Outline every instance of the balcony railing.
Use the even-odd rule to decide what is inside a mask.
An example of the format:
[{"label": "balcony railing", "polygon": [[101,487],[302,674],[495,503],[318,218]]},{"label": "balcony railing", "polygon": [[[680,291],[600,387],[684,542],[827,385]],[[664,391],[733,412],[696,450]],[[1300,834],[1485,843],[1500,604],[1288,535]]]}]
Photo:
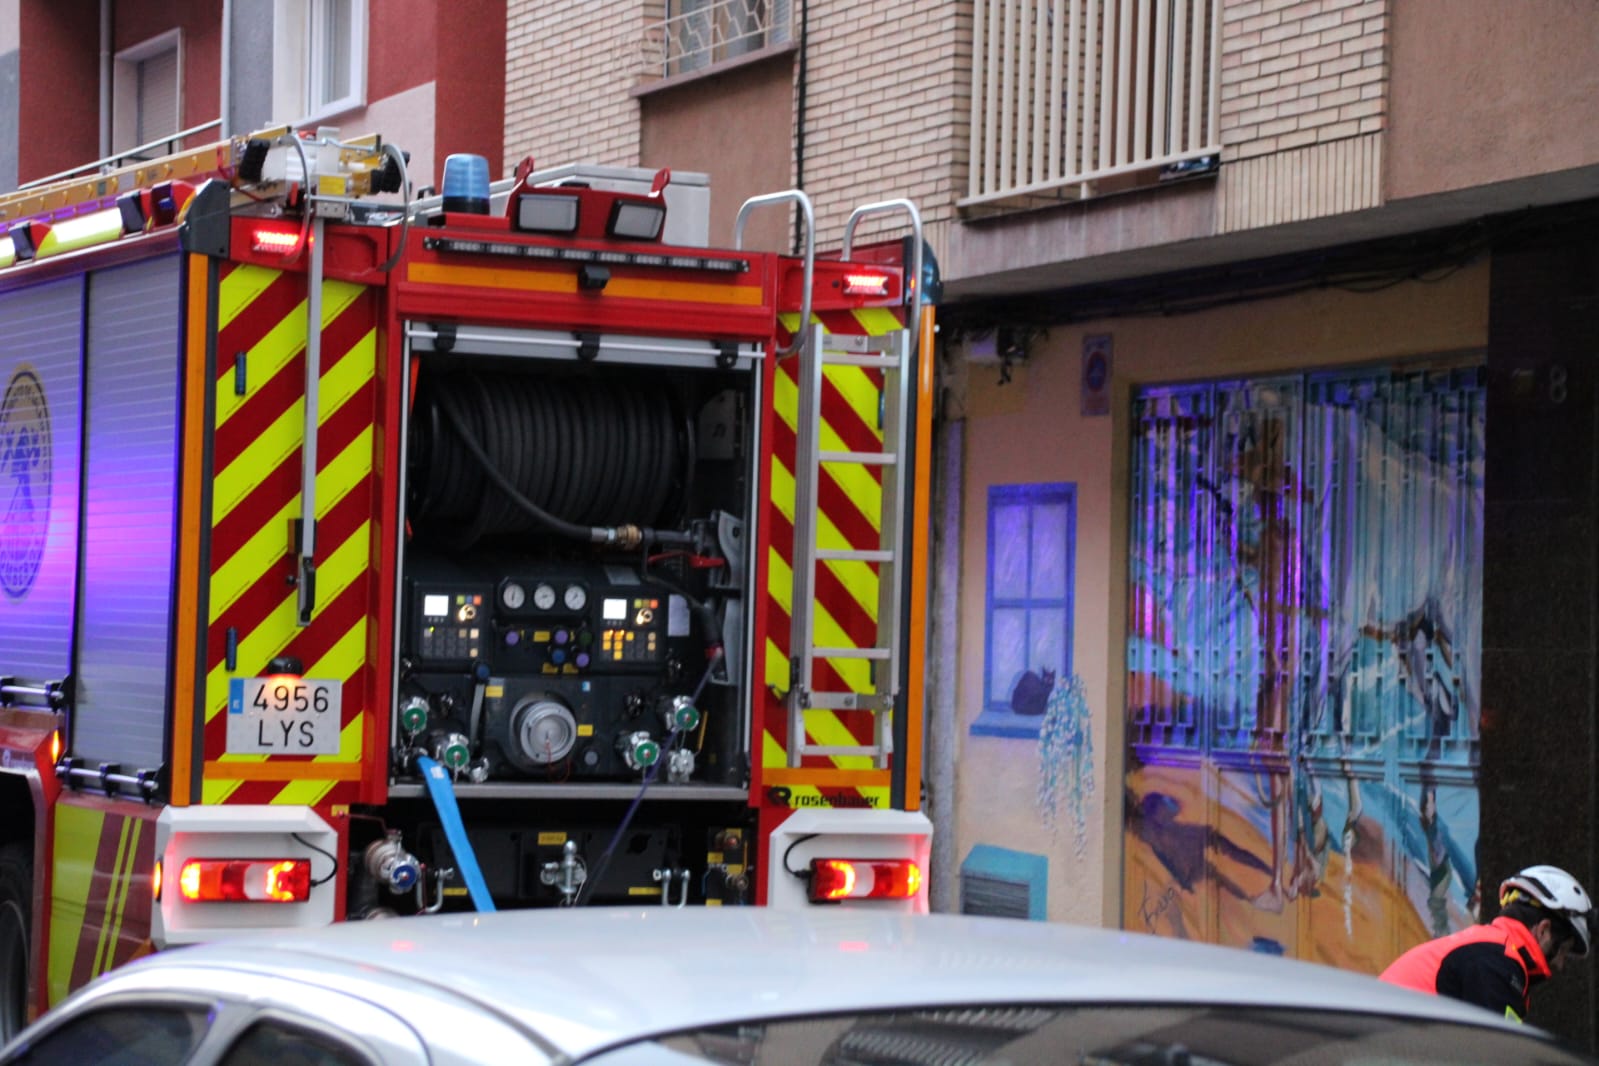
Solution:
[{"label": "balcony railing", "polygon": [[1222,0],[974,0],[969,190],[961,206],[1004,208],[1085,196],[1139,183],[1141,178],[1181,171],[1219,156],[1218,111]]},{"label": "balcony railing", "polygon": [[666,17],[650,27],[646,37],[646,67],[659,78],[694,72],[731,59],[791,40],[792,0],[666,0]]}]

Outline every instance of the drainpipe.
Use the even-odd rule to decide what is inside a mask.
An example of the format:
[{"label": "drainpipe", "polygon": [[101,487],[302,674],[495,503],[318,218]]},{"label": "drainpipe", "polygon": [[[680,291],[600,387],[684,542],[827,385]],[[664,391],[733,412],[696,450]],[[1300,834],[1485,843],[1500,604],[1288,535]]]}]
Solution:
[{"label": "drainpipe", "polygon": [[112,48],[112,32],[113,0],[100,0],[99,20],[100,60],[99,97],[99,158],[106,159],[112,154],[112,79],[113,71]]},{"label": "drainpipe", "polygon": [[220,71],[220,116],[219,139],[225,140],[231,138],[231,74],[233,18],[233,0],[223,0],[221,24]]},{"label": "drainpipe", "polygon": [[957,843],[956,763],[959,745],[957,683],[959,599],[964,420],[946,419],[935,424],[933,565],[931,675],[926,691],[930,694],[928,720],[924,733],[927,748],[928,808],[933,830],[929,891],[931,909],[936,912],[956,912],[961,908]]},{"label": "drainpipe", "polygon": [[[804,191],[805,136],[807,85],[808,19],[808,0],[801,0],[797,84],[795,155],[795,188]],[[797,211],[795,217],[794,249],[796,253],[804,247],[804,220]]]}]

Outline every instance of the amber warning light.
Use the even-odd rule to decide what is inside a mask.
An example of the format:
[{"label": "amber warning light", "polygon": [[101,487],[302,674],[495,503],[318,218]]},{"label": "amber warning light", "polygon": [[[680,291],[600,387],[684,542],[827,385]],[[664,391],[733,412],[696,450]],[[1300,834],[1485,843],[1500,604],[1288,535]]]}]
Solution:
[{"label": "amber warning light", "polygon": [[311,886],[309,859],[191,859],[183,863],[178,881],[181,898],[191,902],[266,902],[281,903],[304,902],[309,899]]},{"label": "amber warning light", "polygon": [[810,861],[809,898],[811,902],[834,902],[849,899],[909,899],[918,895],[922,882],[922,872],[918,864],[911,860],[822,858]]}]

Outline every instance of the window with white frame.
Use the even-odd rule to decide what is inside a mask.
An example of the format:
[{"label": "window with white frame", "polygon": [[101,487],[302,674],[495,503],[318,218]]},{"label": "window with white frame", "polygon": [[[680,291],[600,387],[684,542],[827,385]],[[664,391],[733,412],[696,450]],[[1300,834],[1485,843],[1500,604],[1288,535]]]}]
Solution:
[{"label": "window with white frame", "polygon": [[181,129],[181,33],[174,29],[115,54],[113,66],[112,113],[113,151],[151,158],[168,153],[173,146],[166,140]]},{"label": "window with white frame", "polygon": [[276,0],[273,39],[273,114],[299,122],[313,121],[364,105],[367,26],[367,0]]}]

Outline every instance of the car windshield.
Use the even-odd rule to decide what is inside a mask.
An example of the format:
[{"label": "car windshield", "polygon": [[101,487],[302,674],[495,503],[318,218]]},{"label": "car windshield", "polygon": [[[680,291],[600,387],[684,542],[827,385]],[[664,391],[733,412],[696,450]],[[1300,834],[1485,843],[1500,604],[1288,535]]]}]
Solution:
[{"label": "car windshield", "polygon": [[1525,1066],[1593,1066],[1593,1061],[1532,1030],[1340,1011],[1219,1006],[1040,1005],[884,1011],[739,1024],[680,1033],[598,1057],[604,1065],[699,1062],[753,1066],[760,1064],[855,1066],[995,1064],[1069,1066]]}]

